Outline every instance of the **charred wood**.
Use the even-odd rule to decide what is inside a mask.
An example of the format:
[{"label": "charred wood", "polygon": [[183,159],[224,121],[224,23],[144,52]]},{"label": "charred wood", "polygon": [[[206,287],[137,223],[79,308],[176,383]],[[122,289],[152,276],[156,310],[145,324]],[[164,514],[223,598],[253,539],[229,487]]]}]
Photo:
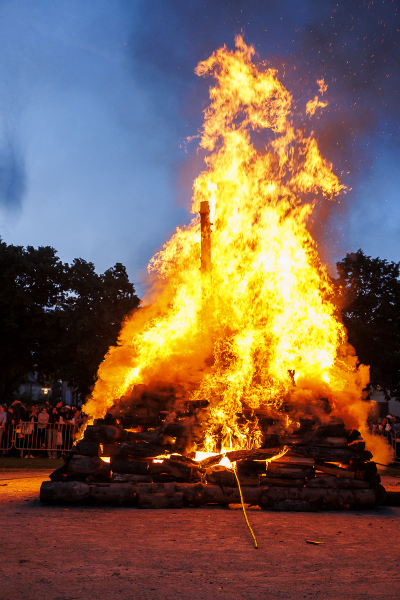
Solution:
[{"label": "charred wood", "polygon": [[299,478],[303,479],[306,477],[314,477],[314,468],[306,466],[294,466],[282,464],[277,465],[272,462],[267,465],[267,477],[272,478],[276,477],[278,478],[299,479]]},{"label": "charred wood", "polygon": [[66,465],[66,469],[67,475],[90,476],[88,475],[97,474],[110,475],[110,464],[104,462],[101,458],[86,456],[76,454],[72,456],[72,458]]},{"label": "charred wood", "polygon": [[152,476],[150,475],[131,474],[125,473],[117,473],[113,472],[111,480],[112,482],[123,483],[129,482],[138,483],[138,482],[143,483],[152,483]]},{"label": "charred wood", "polygon": [[148,461],[143,461],[135,460],[125,456],[115,455],[111,457],[111,470],[115,473],[129,474],[144,475],[148,475]]},{"label": "charred wood", "polygon": [[106,457],[110,457],[115,455],[118,453],[120,444],[116,443],[104,443],[100,445],[100,456]]},{"label": "charred wood", "polygon": [[332,475],[339,477],[342,477],[350,479],[355,479],[355,471],[348,469],[343,468],[332,464],[318,461],[315,466],[315,470],[324,473]]},{"label": "charred wood", "polygon": [[81,455],[89,456],[91,457],[95,457],[100,455],[100,446],[99,442],[95,441],[88,441],[82,440],[78,442],[76,448],[77,452]]},{"label": "charred wood", "polygon": [[284,500],[305,501],[312,503],[320,508],[325,508],[338,509],[346,505],[359,506],[372,506],[376,504],[377,500],[377,494],[376,490],[370,488],[366,489],[335,489],[315,488],[305,487],[301,488],[297,487],[289,488],[270,487],[262,489],[261,502],[262,508],[274,508],[276,503]]},{"label": "charred wood", "polygon": [[245,476],[264,473],[265,475],[266,469],[266,464],[264,461],[244,460],[240,460],[236,462],[237,470],[239,476]]},{"label": "charred wood", "polygon": [[340,462],[345,464],[349,464],[352,461],[364,462],[371,459],[372,455],[370,451],[354,452],[346,448],[333,448],[310,446],[296,446],[291,449],[291,453],[302,456],[333,462]]},{"label": "charred wood", "polygon": [[293,479],[273,477],[268,477],[268,473],[266,476],[262,475],[260,479],[260,485],[265,486],[271,487],[269,486],[288,487],[302,487],[306,484],[304,479]]},{"label": "charred wood", "polygon": [[189,465],[179,461],[164,459],[162,463],[156,462],[149,462],[149,473],[153,475],[166,474],[178,481],[201,481],[201,473],[197,467]]},{"label": "charred wood", "polygon": [[363,440],[356,440],[352,442],[348,445],[348,447],[349,449],[356,452],[364,451],[365,449],[365,441]]},{"label": "charred wood", "polygon": [[321,487],[323,488],[354,489],[363,489],[369,487],[369,483],[361,480],[351,479],[352,478],[337,477],[333,475],[327,475],[325,476],[319,476],[314,478],[307,481],[307,487],[317,488]]},{"label": "charred wood", "polygon": [[40,501],[43,503],[61,503],[65,502],[70,503],[77,503],[82,502],[88,499],[90,495],[90,486],[85,483],[76,481],[62,482],[58,482],[44,481],[41,486],[40,491]]},{"label": "charred wood", "polygon": [[91,441],[104,442],[122,442],[126,440],[128,432],[115,426],[99,425],[89,425],[86,429],[84,435],[84,441],[87,442]]},{"label": "charred wood", "polygon": [[301,457],[289,454],[286,454],[279,458],[274,460],[273,463],[277,465],[281,465],[285,464],[292,465],[297,466],[295,465],[311,466],[315,464],[315,460],[313,458]]},{"label": "charred wood", "polygon": [[89,497],[91,501],[100,504],[123,505],[136,505],[138,501],[138,497],[135,485],[132,483],[109,483],[107,484],[98,484],[90,485],[90,490]]},{"label": "charred wood", "polygon": [[141,458],[154,457],[162,455],[166,452],[172,451],[172,445],[167,445],[163,446],[161,445],[148,443],[143,441],[144,442],[130,443],[123,443],[120,445],[118,454],[122,456],[143,457]]},{"label": "charred wood", "polygon": [[361,436],[360,432],[358,430],[354,429],[350,429],[348,432],[348,443],[350,443],[354,441]]}]

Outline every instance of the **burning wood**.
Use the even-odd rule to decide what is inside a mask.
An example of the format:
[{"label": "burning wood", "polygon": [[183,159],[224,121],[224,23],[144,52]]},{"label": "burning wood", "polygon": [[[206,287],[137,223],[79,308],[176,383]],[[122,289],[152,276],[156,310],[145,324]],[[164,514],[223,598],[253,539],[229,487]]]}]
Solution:
[{"label": "burning wood", "polygon": [[[299,435],[283,435],[278,447],[230,451],[198,461],[188,456],[173,453],[171,442],[158,445],[131,436],[137,433],[122,429],[116,425],[97,425],[87,428],[84,437],[66,460],[66,466],[52,473],[51,482],[42,483],[41,498],[42,502],[99,502],[134,505],[140,508],[163,508],[215,503],[224,505],[241,502],[236,478],[232,466],[236,464],[244,502],[278,510],[316,510],[320,508],[339,508],[347,505],[360,507],[378,504],[384,500],[384,492],[374,463],[370,461],[371,454],[355,445],[353,432],[341,426],[342,440],[353,440],[345,447],[331,448],[320,432],[331,433],[329,422],[324,430],[316,425],[317,437],[313,436],[299,440]],[[106,449],[112,450],[110,462],[106,463],[98,456]],[[110,437],[110,430],[114,439],[126,440],[107,444],[101,442]],[[163,420],[173,424],[177,413],[171,413],[171,420],[163,413]],[[80,483],[86,482],[87,486],[76,486]],[[318,446],[309,442],[316,439]]]}]

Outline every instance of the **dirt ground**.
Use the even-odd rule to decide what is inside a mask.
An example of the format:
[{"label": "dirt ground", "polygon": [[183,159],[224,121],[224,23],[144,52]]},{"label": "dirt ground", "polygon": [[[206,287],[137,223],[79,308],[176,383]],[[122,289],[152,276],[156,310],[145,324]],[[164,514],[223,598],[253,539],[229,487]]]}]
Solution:
[{"label": "dirt ground", "polygon": [[[0,470],[1,525],[0,529],[1,557],[0,596],[2,600],[76,600],[132,599],[137,600],[225,600],[271,598],[296,600],[304,598],[360,600],[373,598],[398,599],[400,595],[400,567],[399,538],[400,508],[381,507],[372,510],[352,512],[286,513],[249,509],[248,514],[260,548],[254,548],[240,508],[194,508],[167,510],[140,510],[132,508],[43,506],[38,499],[40,483],[48,478],[48,471]],[[391,489],[400,491],[400,480],[387,477],[382,483]],[[306,540],[324,542],[320,545],[309,544]]]}]

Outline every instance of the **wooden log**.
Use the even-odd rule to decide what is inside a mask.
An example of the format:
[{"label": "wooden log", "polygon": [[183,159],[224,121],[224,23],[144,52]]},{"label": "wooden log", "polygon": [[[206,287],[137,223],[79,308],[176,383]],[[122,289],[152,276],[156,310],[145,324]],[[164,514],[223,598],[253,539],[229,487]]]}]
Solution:
[{"label": "wooden log", "polygon": [[105,463],[100,457],[93,457],[74,454],[67,464],[66,469],[67,475],[88,476],[94,474],[110,475],[111,468],[109,463]]},{"label": "wooden log", "polygon": [[305,466],[294,466],[283,464],[277,464],[272,462],[267,464],[267,477],[273,477],[295,479],[303,479],[306,477],[314,477],[314,471],[313,467]]},{"label": "wooden log", "polygon": [[199,468],[207,468],[217,464],[225,457],[226,457],[232,462],[243,460],[263,460],[270,459],[278,454],[283,450],[280,448],[268,448],[264,449],[246,450],[231,451],[206,458],[199,462]]},{"label": "wooden log", "polygon": [[162,439],[164,436],[162,432],[162,428],[160,425],[159,427],[152,429],[148,431],[137,432],[133,431],[127,431],[127,437],[126,441],[129,443],[140,441],[145,441],[151,443],[161,443]]},{"label": "wooden log", "polygon": [[194,466],[185,464],[185,463],[168,459],[165,459],[161,462],[149,462],[149,474],[167,474],[179,481],[200,481],[201,477],[200,470]]},{"label": "wooden log", "polygon": [[236,462],[237,471],[239,476],[247,476],[255,474],[261,474],[266,472],[266,465],[265,461],[242,460]]},{"label": "wooden log", "polygon": [[338,462],[346,464],[350,464],[351,461],[365,462],[371,459],[372,455],[370,451],[354,452],[346,448],[331,448],[312,446],[296,446],[291,449],[290,453],[293,454],[331,462]]},{"label": "wooden log", "polygon": [[381,483],[381,478],[379,474],[374,474],[376,475],[372,475],[370,479],[368,481],[369,486],[375,486]]},{"label": "wooden log", "polygon": [[122,456],[129,456],[136,457],[149,458],[163,455],[168,452],[172,451],[172,445],[167,445],[163,446],[156,444],[152,444],[142,441],[144,442],[130,443],[122,443],[119,449],[118,454]]},{"label": "wooden log", "polygon": [[381,503],[385,506],[389,506],[393,507],[396,506],[400,506],[400,491],[387,491],[385,500]]},{"label": "wooden log", "polygon": [[355,479],[355,471],[348,469],[338,467],[329,463],[317,462],[315,465],[315,470],[324,473],[332,475],[339,477],[343,477],[349,479]]},{"label": "wooden log", "polygon": [[346,431],[344,423],[341,425],[322,425],[316,428],[314,432],[317,437],[340,437],[345,436],[348,432]]},{"label": "wooden log", "polygon": [[337,448],[347,448],[348,444],[346,435],[341,437],[319,437],[315,439],[313,443],[317,446]]},{"label": "wooden log", "polygon": [[111,457],[111,469],[114,473],[129,474],[144,475],[148,475],[148,462],[136,460],[125,456],[115,455]]},{"label": "wooden log", "polygon": [[[293,448],[299,446],[318,446],[332,448],[347,448],[348,445],[347,436],[343,435],[338,437],[328,436],[318,436],[311,432],[306,432],[302,435],[294,435],[281,437],[281,443],[289,445]],[[344,429],[342,433],[346,433]]]},{"label": "wooden log", "polygon": [[[220,504],[221,505],[238,504],[241,502],[238,488],[228,487],[220,487],[219,485],[207,484],[179,484],[179,490],[183,493],[184,503],[188,505]],[[241,487],[244,503],[249,504],[258,505],[260,502],[262,488],[258,486],[251,487],[243,486]]]},{"label": "wooden log", "polygon": [[262,488],[261,499],[261,508],[274,508],[275,503],[285,500],[305,501],[313,503],[317,507],[322,508],[339,509],[347,505],[355,506],[359,507],[364,506],[372,506],[376,504],[377,494],[375,490],[370,488],[366,489],[335,489],[315,488],[305,487],[301,488],[297,487],[290,488],[278,487],[270,487],[266,488]]},{"label": "wooden log", "polygon": [[111,483],[107,484],[96,484],[90,485],[89,499],[93,502],[101,504],[120,505],[136,505],[138,502],[138,494],[135,485],[131,483]]},{"label": "wooden log", "polygon": [[95,457],[100,456],[100,445],[98,441],[88,441],[82,440],[77,443],[76,449],[78,454],[86,456]]},{"label": "wooden log", "polygon": [[199,467],[199,461],[196,461],[186,456],[185,456],[178,454],[174,453],[170,454],[170,459],[176,461],[181,462],[187,465],[190,465],[197,468]]},{"label": "wooden log", "polygon": [[159,426],[161,421],[159,416],[155,417],[143,416],[144,417],[132,416],[128,415],[121,418],[120,422],[123,428],[126,429],[136,428],[140,426],[144,428],[155,428]]},{"label": "wooden log", "polygon": [[[235,475],[233,471],[224,467],[220,468],[218,466],[206,471],[206,478],[208,483],[215,484],[222,486],[229,487],[237,487],[237,481]],[[257,477],[257,486],[258,484],[258,475]]]},{"label": "wooden log", "polygon": [[365,450],[365,441],[363,440],[355,440],[348,445],[348,448],[353,451],[358,452]]},{"label": "wooden log", "polygon": [[377,474],[377,468],[376,464],[373,461],[365,463],[356,462],[355,478],[360,479],[367,481],[371,480],[372,477]]},{"label": "wooden log", "polygon": [[128,432],[115,426],[100,425],[96,426],[95,425],[91,425],[86,428],[84,435],[84,441],[94,441],[110,443],[111,442],[124,442],[127,438]]},{"label": "wooden log", "polygon": [[264,486],[297,487],[302,487],[306,484],[304,479],[287,479],[275,477],[268,477],[268,475],[262,475],[260,478],[260,485]]},{"label": "wooden log", "polygon": [[120,444],[118,443],[103,443],[101,444],[100,445],[100,456],[103,457],[110,457],[115,455],[118,454]]},{"label": "wooden log", "polygon": [[139,483],[137,482],[146,483],[152,483],[153,480],[151,475],[130,474],[116,473],[112,472],[111,482],[124,483],[128,482]]},{"label": "wooden log", "polygon": [[307,481],[307,487],[337,488],[340,489],[364,489],[369,487],[369,483],[361,480],[359,480],[341,477],[337,477],[333,475],[324,476],[316,477]]},{"label": "wooden log", "polygon": [[73,481],[65,482],[58,482],[44,481],[41,486],[40,491],[40,501],[45,504],[50,503],[59,503],[61,502],[76,503],[82,502],[88,499],[90,495],[90,486],[85,483]]},{"label": "wooden log", "polygon": [[348,442],[349,444],[359,438],[361,434],[360,433],[359,431],[355,429],[352,429],[348,431]]},{"label": "wooden log", "polygon": [[[75,476],[71,477],[67,475],[67,468],[66,464],[65,464],[58,468],[49,475],[50,479],[52,482],[65,481],[75,480]],[[82,476],[82,479],[84,479],[84,476]]]},{"label": "wooden log", "polygon": [[387,495],[387,493],[385,489],[382,485],[377,485],[370,488],[371,489],[375,492],[376,498],[376,503],[377,505],[381,505],[385,502]]},{"label": "wooden log", "polygon": [[295,456],[291,454],[287,454],[277,459],[275,459],[269,464],[285,464],[292,465],[297,466],[295,465],[313,466],[315,463],[315,459],[311,458],[301,457]]}]

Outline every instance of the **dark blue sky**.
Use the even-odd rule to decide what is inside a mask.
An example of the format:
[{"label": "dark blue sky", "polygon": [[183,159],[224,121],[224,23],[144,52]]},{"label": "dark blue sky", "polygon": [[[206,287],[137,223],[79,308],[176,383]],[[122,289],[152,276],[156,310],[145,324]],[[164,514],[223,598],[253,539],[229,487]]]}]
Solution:
[{"label": "dark blue sky", "polygon": [[187,222],[192,180],[202,168],[194,142],[185,147],[185,138],[196,134],[202,122],[202,112],[208,101],[208,82],[194,75],[195,66],[223,44],[233,49],[235,34],[243,32],[245,41],[254,45],[260,59],[278,70],[279,76],[296,100],[295,116],[317,92],[316,80],[323,76],[329,87],[325,98],[330,104],[312,124],[322,150],[350,191],[340,201],[318,212],[312,226],[323,255],[330,263],[361,247],[366,254],[400,262],[400,105],[399,82],[400,46],[400,0],[349,1],[293,0],[217,0],[203,1],[177,0],[0,0],[0,236],[8,243],[23,245],[52,245],[66,262],[77,256],[92,261],[100,272],[118,262],[125,263],[138,291],[148,260],[179,224]]}]

